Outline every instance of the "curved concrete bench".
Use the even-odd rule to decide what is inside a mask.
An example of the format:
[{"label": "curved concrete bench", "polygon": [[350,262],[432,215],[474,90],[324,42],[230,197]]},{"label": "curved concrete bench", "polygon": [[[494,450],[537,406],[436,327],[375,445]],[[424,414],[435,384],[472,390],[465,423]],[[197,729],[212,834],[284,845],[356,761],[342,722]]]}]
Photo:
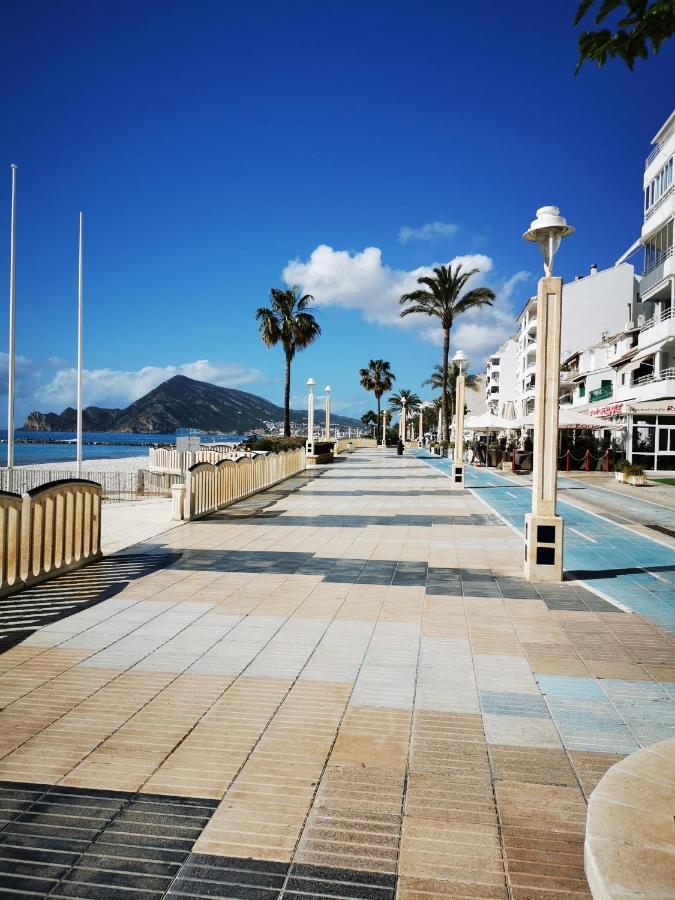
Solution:
[{"label": "curved concrete bench", "polygon": [[675,895],[675,738],[639,751],[611,767],[592,793],[589,802],[585,843],[585,870],[594,900],[611,900],[615,898],[672,899]]}]

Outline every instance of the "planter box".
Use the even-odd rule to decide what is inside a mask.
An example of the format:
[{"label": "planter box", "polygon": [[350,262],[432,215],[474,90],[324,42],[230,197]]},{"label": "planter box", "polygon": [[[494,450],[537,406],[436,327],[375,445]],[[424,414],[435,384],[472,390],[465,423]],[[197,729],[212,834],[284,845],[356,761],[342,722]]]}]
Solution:
[{"label": "planter box", "polygon": [[615,471],[615,480],[620,483],[626,483],[626,479],[625,475],[623,471]]},{"label": "planter box", "polygon": [[513,465],[511,461],[502,461],[501,466],[501,470],[504,471],[511,471],[513,467]]},{"label": "planter box", "polygon": [[635,486],[643,486],[645,483],[645,475],[639,476],[628,476],[628,484]]},{"label": "planter box", "polygon": [[310,455],[306,456],[306,464],[308,467],[323,464],[333,463],[333,452],[329,452],[319,455]]}]

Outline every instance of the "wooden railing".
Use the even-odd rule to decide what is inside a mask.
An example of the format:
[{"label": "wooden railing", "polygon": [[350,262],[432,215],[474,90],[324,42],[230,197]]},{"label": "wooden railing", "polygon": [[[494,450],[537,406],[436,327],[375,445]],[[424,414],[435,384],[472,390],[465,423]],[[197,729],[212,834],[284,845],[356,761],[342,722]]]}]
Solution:
[{"label": "wooden railing", "polygon": [[184,519],[193,519],[206,515],[282,481],[304,470],[306,466],[305,449],[300,449],[258,455],[253,458],[243,457],[236,461],[222,460],[214,465],[208,462],[200,462],[190,467],[186,474],[185,493],[183,515]]},{"label": "wooden railing", "polygon": [[351,444],[353,449],[359,449],[374,448],[378,445],[374,438],[343,438],[336,441],[334,447],[334,455],[339,455],[347,450],[349,444]]},{"label": "wooden railing", "polygon": [[101,555],[101,486],[94,482],[77,479],[66,479],[42,485],[21,495],[5,492],[0,493],[0,596],[18,589],[79,567]]}]

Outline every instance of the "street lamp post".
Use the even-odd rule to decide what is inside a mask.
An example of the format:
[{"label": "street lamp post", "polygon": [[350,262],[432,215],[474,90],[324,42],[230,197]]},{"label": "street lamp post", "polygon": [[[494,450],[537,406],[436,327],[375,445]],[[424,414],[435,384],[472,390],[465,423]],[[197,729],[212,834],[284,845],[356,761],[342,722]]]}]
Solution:
[{"label": "street lamp post", "polygon": [[331,388],[329,384],[325,388],[325,436],[326,440],[330,440],[330,422],[331,410],[330,406],[331,400]]},{"label": "street lamp post", "polygon": [[386,408],[382,410],[382,437],[381,446],[386,448],[386,441],[387,419],[387,412]]},{"label": "street lamp post", "polygon": [[465,371],[468,360],[461,350],[457,350],[453,360],[458,369],[458,375],[456,381],[455,414],[455,445],[453,462],[452,479],[455,488],[464,489],[464,464],[463,460],[464,452],[464,405],[465,383]]},{"label": "street lamp post", "polygon": [[8,473],[7,490],[12,492],[14,488],[13,481],[14,451],[14,423],[15,401],[15,264],[15,233],[16,211],[16,175],[17,165],[11,164],[11,202],[10,225],[10,252],[9,323],[8,382],[7,455],[7,467]]},{"label": "street lamp post", "polygon": [[421,447],[422,444],[423,436],[423,410],[420,406],[419,414],[419,418],[418,441]]},{"label": "street lamp post", "polygon": [[308,456],[314,456],[314,387],[315,383],[314,379],[310,377],[307,382],[307,386],[309,387],[308,402],[308,426],[307,433],[306,452]]},{"label": "street lamp post", "polygon": [[407,421],[406,404],[407,402],[405,397],[401,397],[401,412],[400,416],[399,429],[400,437],[403,442],[407,441],[407,436],[406,431]]},{"label": "street lamp post", "polygon": [[562,239],[575,231],[559,213],[558,207],[546,206],[537,210],[537,217],[523,236],[526,240],[537,243],[544,257],[545,276],[539,280],[537,296],[537,331],[532,488],[532,512],[525,516],[525,552],[524,575],[531,582],[555,582],[563,580],[563,519],[556,514],[557,486],[557,439],[558,435],[562,284],[562,278],[553,276],[553,259]]}]

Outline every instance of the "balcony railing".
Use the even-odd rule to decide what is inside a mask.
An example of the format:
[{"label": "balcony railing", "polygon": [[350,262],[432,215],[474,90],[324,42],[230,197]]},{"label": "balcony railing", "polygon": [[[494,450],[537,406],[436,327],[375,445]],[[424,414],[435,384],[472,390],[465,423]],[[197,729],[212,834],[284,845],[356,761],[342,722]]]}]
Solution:
[{"label": "balcony railing", "polygon": [[666,380],[675,380],[675,367],[665,369],[660,372],[642,376],[635,380],[634,384],[639,386]]},{"label": "balcony railing", "polygon": [[656,157],[665,145],[673,132],[672,127],[662,136],[662,142],[656,144],[648,156],[645,161],[645,170]]},{"label": "balcony railing", "polygon": [[673,253],[673,247],[671,246],[664,251],[660,251],[658,255],[653,260],[646,264],[642,274],[643,276],[647,275],[663,263],[667,259],[671,257]]},{"label": "balcony railing", "polygon": [[601,387],[590,392],[588,398],[590,403],[608,399],[612,397],[613,391],[613,386],[610,384]]},{"label": "balcony railing", "polygon": [[649,209],[645,211],[644,218],[644,223],[650,218],[652,214],[658,210],[667,198],[671,196],[675,187],[675,185],[671,185],[661,196]]},{"label": "balcony railing", "polygon": [[653,316],[644,323],[640,328],[640,332],[643,332],[673,317],[673,307],[668,307],[662,312]]}]

